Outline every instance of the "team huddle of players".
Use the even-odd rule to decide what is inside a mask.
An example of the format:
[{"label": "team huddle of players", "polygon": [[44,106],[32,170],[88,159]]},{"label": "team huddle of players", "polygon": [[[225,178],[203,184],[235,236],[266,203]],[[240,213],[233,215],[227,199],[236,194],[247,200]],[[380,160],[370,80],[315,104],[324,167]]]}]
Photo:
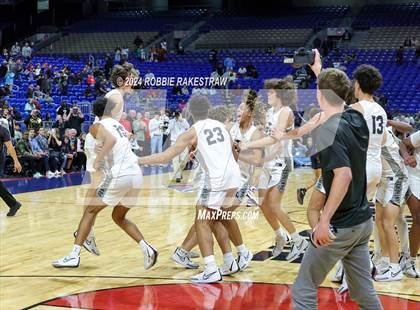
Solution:
[{"label": "team huddle of players", "polygon": [[[231,122],[231,111],[225,107],[212,108],[208,98],[204,95],[195,94],[189,99],[187,111],[194,124],[185,132],[164,152],[138,158],[131,150],[130,136],[119,122],[124,106],[124,94],[131,91],[131,86],[125,85],[118,87],[94,103],[93,112],[97,117],[86,138],[87,168],[91,176],[91,187],[86,194],[85,210],[75,235],[75,243],[69,255],[52,263],[54,267],[79,267],[81,247],[99,256],[93,228],[97,214],[105,207],[113,207],[112,220],[138,243],[144,254],[144,268],[149,269],[157,262],[158,251],[147,243],[137,226],[126,218],[127,211],[137,205],[142,179],[141,165],[155,165],[168,163],[176,156],[188,150],[190,158],[198,163],[195,179],[201,181],[196,205],[197,213],[210,215],[195,220],[181,245],[177,247],[171,258],[178,264],[189,269],[195,269],[200,266],[191,259],[200,256],[191,250],[198,244],[204,261],[204,270],[190,279],[195,283],[210,283],[220,281],[224,275],[229,275],[246,269],[254,256],[245,244],[237,221],[225,214],[218,216],[220,208],[226,214],[251,200],[259,206],[266,220],[273,229],[275,240],[272,256],[279,256],[286,244],[290,244],[290,250],[285,259],[290,262],[296,260],[310,245],[297,231],[289,215],[282,207],[281,202],[292,167],[292,139],[309,134],[326,120],[323,112],[319,112],[298,128],[294,128],[295,118],[293,111],[297,101],[297,91],[292,79],[287,78],[266,80],[264,86],[267,96],[267,105],[263,104],[260,94],[252,90],[244,92],[242,103],[237,109],[236,122]],[[406,138],[412,129],[408,124],[388,121],[386,112],[374,101],[373,93],[381,86],[382,78],[378,70],[370,65],[361,65],[353,72],[354,88],[349,95],[342,99],[352,108],[363,114],[369,129],[369,145],[367,153],[367,196],[369,201],[376,204],[375,248],[373,258],[377,271],[374,277],[377,281],[400,281],[404,275],[419,278],[416,258],[420,242],[420,132],[412,133]],[[307,210],[321,209],[327,197],[319,177]],[[120,79],[126,80],[138,74],[130,64],[114,67],[111,78],[115,82]],[[223,253],[223,264],[217,267],[213,249],[213,234]],[[409,206],[414,220],[410,235],[403,214],[404,203]],[[333,280],[343,282],[343,291],[346,285],[345,274],[339,264]],[[253,199],[251,192],[254,188],[258,189],[258,199]],[[237,258],[232,254],[232,244],[237,248]],[[398,227],[398,238],[393,225]]]}]

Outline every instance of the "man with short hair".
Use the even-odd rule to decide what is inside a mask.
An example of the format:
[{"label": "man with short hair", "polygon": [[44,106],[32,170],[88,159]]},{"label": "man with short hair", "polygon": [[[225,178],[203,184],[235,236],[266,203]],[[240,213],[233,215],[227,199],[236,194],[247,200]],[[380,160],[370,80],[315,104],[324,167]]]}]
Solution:
[{"label": "man with short hair", "polygon": [[306,251],[292,290],[293,309],[317,309],[317,290],[337,261],[341,259],[346,273],[350,295],[362,309],[383,309],[372,283],[368,244],[373,228],[372,214],[366,198],[366,154],[369,143],[369,130],[362,114],[353,109],[345,110],[344,100],[348,93],[351,84],[345,73],[337,69],[328,69],[321,72],[321,60],[318,51],[313,69],[318,78],[317,98],[321,108],[325,114],[325,122],[314,130],[315,144],[319,153],[323,182],[326,192],[326,201],[321,213],[308,213],[308,219],[313,231],[311,237],[312,243]]}]

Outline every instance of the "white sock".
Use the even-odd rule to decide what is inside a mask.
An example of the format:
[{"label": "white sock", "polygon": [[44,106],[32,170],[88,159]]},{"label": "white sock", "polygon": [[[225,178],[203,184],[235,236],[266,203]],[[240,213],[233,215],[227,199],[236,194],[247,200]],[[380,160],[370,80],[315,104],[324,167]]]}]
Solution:
[{"label": "white sock", "polygon": [[226,265],[230,265],[234,260],[234,258],[232,252],[227,252],[229,253],[225,253],[223,256],[225,266]]},{"label": "white sock", "polygon": [[383,262],[384,262],[388,265],[390,265],[390,258],[388,257],[384,257],[384,256],[381,258]]},{"label": "white sock", "polygon": [[208,269],[213,269],[211,270],[217,269],[217,267],[214,255],[212,255],[204,257],[205,268]]},{"label": "white sock", "polygon": [[242,254],[246,254],[248,251],[247,247],[243,244],[240,245],[236,247],[238,253]]},{"label": "white sock", "polygon": [[300,238],[300,236],[298,232],[293,232],[295,233],[290,234],[291,241],[293,242],[297,242]]},{"label": "white sock", "polygon": [[400,269],[400,265],[397,263],[390,263],[390,265],[391,269],[395,270],[399,270]]},{"label": "white sock", "polygon": [[74,244],[71,254],[73,254],[79,256],[81,251],[81,246]]},{"label": "white sock", "polygon": [[285,233],[282,228],[280,228],[275,231],[276,236],[281,238],[285,237]]},{"label": "white sock", "polygon": [[139,244],[144,253],[147,253],[149,246],[147,242],[143,239],[139,242]]}]

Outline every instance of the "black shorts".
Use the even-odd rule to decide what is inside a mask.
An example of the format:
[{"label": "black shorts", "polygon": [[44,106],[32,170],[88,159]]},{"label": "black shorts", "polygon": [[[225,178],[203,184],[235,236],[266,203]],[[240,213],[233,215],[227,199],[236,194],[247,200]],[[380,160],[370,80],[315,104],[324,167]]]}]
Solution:
[{"label": "black shorts", "polygon": [[319,169],[321,168],[320,164],[320,160],[318,154],[315,154],[310,157],[311,163],[312,170],[313,169]]}]

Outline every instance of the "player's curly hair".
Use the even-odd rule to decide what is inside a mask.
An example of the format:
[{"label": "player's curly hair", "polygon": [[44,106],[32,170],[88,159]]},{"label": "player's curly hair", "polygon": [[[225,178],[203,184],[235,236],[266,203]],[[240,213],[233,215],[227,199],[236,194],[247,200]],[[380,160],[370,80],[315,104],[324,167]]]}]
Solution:
[{"label": "player's curly hair", "polygon": [[366,64],[362,64],[356,68],[353,72],[353,79],[357,81],[360,87],[363,92],[371,95],[378,89],[381,87],[383,80],[382,76],[378,69],[373,66]]},{"label": "player's curly hair", "polygon": [[114,65],[110,77],[110,79],[114,87],[121,87],[125,85],[126,85],[127,79],[130,75],[138,76],[138,72],[134,69],[134,66],[130,63],[127,63],[127,62],[122,65]]},{"label": "player's curly hair", "polygon": [[258,95],[257,91],[251,89],[247,91],[246,90],[245,95],[246,97],[245,104],[250,112],[254,123],[254,125],[260,125],[264,123],[263,118],[265,118],[265,110],[263,105]]},{"label": "player's curly hair", "polygon": [[297,97],[297,88],[293,81],[293,76],[289,75],[282,79],[269,79],[264,81],[264,89],[271,89],[275,91],[276,95],[281,101],[283,106],[287,106],[293,109],[296,107]]},{"label": "player's curly hair", "polygon": [[216,120],[220,122],[224,123],[231,119],[232,115],[233,114],[231,109],[228,107],[223,105],[212,108],[209,112],[209,118],[212,119]]}]

